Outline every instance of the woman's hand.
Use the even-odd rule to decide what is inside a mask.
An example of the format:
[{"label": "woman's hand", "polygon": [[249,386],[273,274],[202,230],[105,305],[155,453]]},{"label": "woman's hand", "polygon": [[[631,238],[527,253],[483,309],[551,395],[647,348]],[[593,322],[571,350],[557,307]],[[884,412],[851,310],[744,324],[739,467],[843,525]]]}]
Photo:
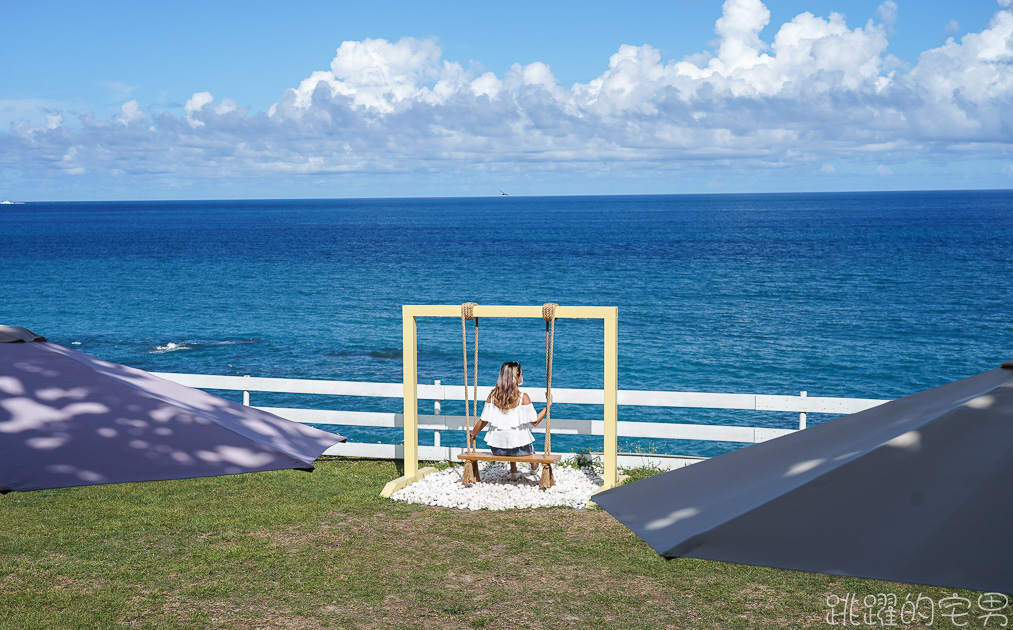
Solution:
[{"label": "woman's hand", "polygon": [[468,436],[470,440],[469,444],[475,444],[477,439],[477,435],[483,430],[488,423],[483,420],[479,420],[474,428],[468,431]]},{"label": "woman's hand", "polygon": [[546,404],[549,408],[552,404],[552,396],[551,392],[546,391]]}]

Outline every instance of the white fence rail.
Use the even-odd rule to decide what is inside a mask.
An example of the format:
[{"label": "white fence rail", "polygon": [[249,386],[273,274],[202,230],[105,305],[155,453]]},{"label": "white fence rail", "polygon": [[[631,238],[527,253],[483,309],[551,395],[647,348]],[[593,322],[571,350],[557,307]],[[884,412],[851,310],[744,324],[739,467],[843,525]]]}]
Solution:
[{"label": "white fence rail", "polygon": [[[809,397],[805,391],[796,396],[633,390],[618,390],[618,405],[629,406],[770,411],[799,413],[799,428],[805,428],[806,414],[813,413],[844,415],[871,408],[888,401],[879,399]],[[160,377],[195,388],[242,391],[244,404],[250,405],[250,392],[261,392],[385,398],[403,398],[402,383],[388,383],[247,377],[169,373],[155,373]],[[618,421],[619,436],[631,438],[697,440],[756,443],[791,433],[793,429],[736,426]],[[440,433],[445,430],[464,431],[466,420],[464,416],[439,415],[441,400],[464,400],[464,386],[443,385],[438,382],[432,385],[418,384],[418,399],[434,401],[434,414],[419,416],[419,428],[435,431],[435,446],[419,446],[419,458],[430,460],[454,459],[464,449],[441,446]],[[289,408],[257,407],[291,420],[304,423],[396,428],[403,426],[402,413],[392,413]],[[328,450],[328,454],[396,459],[403,456],[401,445],[350,443],[337,445]],[[555,434],[604,435],[604,422],[597,420],[552,418],[551,430]],[[553,388],[554,403],[602,405],[604,401],[603,390]],[[620,466],[629,466],[636,461],[648,461],[668,467],[678,465],[663,458],[628,454],[621,457]],[[545,402],[544,390],[525,391],[534,402]],[[492,388],[479,386],[477,395],[483,400]],[[536,432],[544,432],[544,428],[535,428]]]}]

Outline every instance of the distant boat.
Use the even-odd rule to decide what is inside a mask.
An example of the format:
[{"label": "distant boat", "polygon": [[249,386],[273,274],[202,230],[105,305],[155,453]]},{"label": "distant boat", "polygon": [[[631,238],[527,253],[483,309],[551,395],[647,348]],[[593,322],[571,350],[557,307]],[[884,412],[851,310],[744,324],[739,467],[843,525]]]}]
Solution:
[{"label": "distant boat", "polygon": [[17,202],[15,202],[8,200],[2,200],[4,201],[0,201],[0,205],[13,205]]},{"label": "distant boat", "polygon": [[504,196],[509,196],[508,193],[504,192],[505,191],[500,190],[501,195]]}]

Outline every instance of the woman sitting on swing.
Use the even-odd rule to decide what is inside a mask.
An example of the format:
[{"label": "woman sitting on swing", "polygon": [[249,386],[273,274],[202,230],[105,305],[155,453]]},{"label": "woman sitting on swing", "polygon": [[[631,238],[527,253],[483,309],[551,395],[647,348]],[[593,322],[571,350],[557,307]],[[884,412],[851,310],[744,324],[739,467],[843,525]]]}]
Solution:
[{"label": "woman sitting on swing", "polygon": [[[528,395],[520,392],[519,387],[524,383],[519,362],[507,361],[501,367],[496,385],[486,401],[479,421],[469,435],[473,443],[479,432],[488,425],[490,428],[486,435],[485,440],[495,456],[522,456],[533,455],[533,446],[534,438],[531,429],[543,420],[552,403],[551,394],[547,396],[547,403],[544,409],[537,414]],[[511,480],[515,479],[518,472],[516,462],[510,462]],[[540,465],[532,463],[531,472],[536,472]]]}]

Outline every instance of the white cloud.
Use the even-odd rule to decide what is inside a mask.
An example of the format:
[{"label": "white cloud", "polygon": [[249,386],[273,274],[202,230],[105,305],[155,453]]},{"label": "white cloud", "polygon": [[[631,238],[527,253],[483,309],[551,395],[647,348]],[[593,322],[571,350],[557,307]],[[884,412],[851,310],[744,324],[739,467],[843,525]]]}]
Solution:
[{"label": "white cloud", "polygon": [[49,113],[45,114],[46,125],[45,125],[47,129],[52,130],[59,128],[63,123],[64,118],[62,112],[58,112],[56,113]]},{"label": "white cloud", "polygon": [[440,77],[441,50],[435,41],[404,38],[395,43],[380,39],[367,39],[363,41],[345,41],[339,47],[328,71],[317,71],[286,94],[286,98],[296,109],[310,108],[318,88],[324,88],[324,97],[346,96],[355,107],[383,114],[391,113],[399,103],[424,96],[429,90],[419,82]]},{"label": "white cloud", "polygon": [[766,6],[759,0],[726,0],[722,7],[723,15],[716,21],[715,32],[721,41],[716,55],[725,69],[751,67],[763,61],[761,54],[768,47],[759,37],[760,32],[769,23],[770,13]]},{"label": "white cloud", "polygon": [[213,96],[208,92],[201,92],[199,93],[195,93],[191,98],[187,100],[184,106],[184,110],[189,113],[193,113],[201,110],[205,106],[214,101]]},{"label": "white cloud", "polygon": [[[611,58],[607,72],[584,86],[575,86],[575,93],[584,99],[584,105],[596,104],[598,108],[653,111],[662,92],[675,93],[686,102],[706,94],[716,94],[733,100],[772,97],[804,98],[808,95],[844,90],[877,92],[890,83],[892,76],[882,74],[888,40],[882,27],[871,22],[864,27],[849,29],[842,14],[833,13],[825,20],[805,11],[778,29],[770,46],[763,44],[758,35],[769,20],[769,11],[757,0],[728,0],[723,7],[725,12],[714,30],[719,37],[717,55],[663,64],[659,52],[649,46],[624,46]],[[609,96],[613,99],[606,105],[601,98]]]},{"label": "white cloud", "polygon": [[897,19],[898,6],[894,0],[887,0],[879,6],[877,10],[877,16],[883,23],[891,26],[896,23]]},{"label": "white cloud", "polygon": [[238,104],[232,99],[227,98],[222,100],[222,101],[218,106],[213,109],[216,114],[223,115],[236,111],[238,108]]},{"label": "white cloud", "polygon": [[81,147],[75,146],[70,146],[57,164],[57,167],[67,174],[72,175],[82,175],[87,172],[85,168],[78,163],[78,154]]},{"label": "white cloud", "polygon": [[145,114],[140,108],[138,103],[136,100],[132,100],[125,103],[121,106],[121,114],[118,121],[125,126],[141,121],[145,118]]},{"label": "white cloud", "polygon": [[[438,42],[428,39],[343,41],[326,69],[312,72],[265,113],[248,113],[227,97],[216,103],[210,92],[197,92],[184,103],[184,117],[142,111],[136,100],[124,102],[118,117],[106,122],[83,118],[80,129],[68,130],[58,112],[42,127],[21,121],[0,137],[0,165],[25,171],[102,172],[172,177],[174,182],[206,174],[260,177],[266,174],[434,172],[443,169],[573,169],[675,169],[690,165],[783,170],[794,165],[809,173],[835,174],[843,160],[865,160],[867,172],[892,175],[890,164],[929,157],[944,162],[961,147],[972,146],[994,160],[1013,144],[1013,12],[998,10],[987,28],[922,53],[913,66],[905,66],[887,53],[891,26],[897,19],[898,5],[891,0],[880,5],[875,19],[853,27],[839,12],[820,17],[806,11],[766,32],[771,14],[760,0],[727,0],[716,23],[714,48],[682,59],[666,59],[651,45],[620,45],[599,76],[568,87],[560,86],[548,63],[515,64],[502,76],[444,58]],[[101,147],[125,147],[122,155]]]},{"label": "white cloud", "polygon": [[503,88],[503,83],[493,72],[487,72],[482,75],[471,82],[470,86],[472,93],[476,96],[480,96],[485,95],[492,99],[498,98]]},{"label": "white cloud", "polygon": [[204,122],[196,118],[195,114],[199,113],[205,106],[213,102],[213,96],[207,91],[193,94],[191,98],[186,101],[184,108],[189,124],[193,127],[199,127],[204,126]]},{"label": "white cloud", "polygon": [[1009,119],[1010,104],[1013,99],[1013,74],[1009,70],[1013,57],[1013,12],[1001,11],[994,15],[988,28],[979,33],[968,33],[958,43],[951,38],[943,46],[923,52],[917,65],[905,79],[906,89],[921,102],[912,106],[908,116],[923,133],[940,138],[985,140],[989,139],[1010,140]]}]

